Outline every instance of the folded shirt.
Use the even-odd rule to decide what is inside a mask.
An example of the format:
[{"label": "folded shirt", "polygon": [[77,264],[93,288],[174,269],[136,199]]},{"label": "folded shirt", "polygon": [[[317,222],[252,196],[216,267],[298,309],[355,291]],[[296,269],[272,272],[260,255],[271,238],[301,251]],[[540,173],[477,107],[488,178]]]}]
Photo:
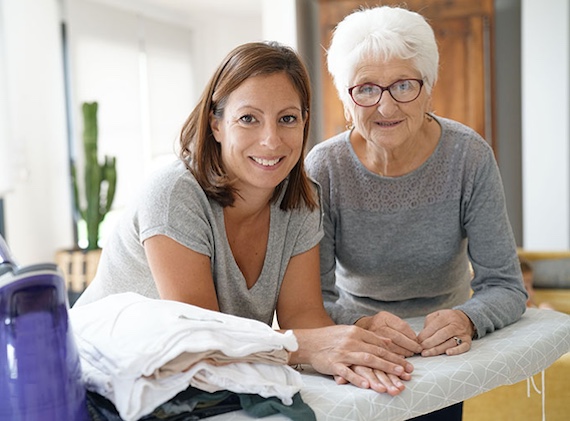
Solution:
[{"label": "folded shirt", "polygon": [[293,396],[301,389],[302,381],[300,374],[287,365],[288,353],[297,350],[297,341],[292,332],[280,333],[261,322],[208,310],[176,301],[151,299],[135,293],[129,292],[109,296],[86,305],[70,308],[69,315],[81,360],[83,379],[88,390],[98,393],[111,401],[123,419],[127,421],[139,419],[190,386],[209,392],[226,390],[237,393],[248,393],[278,398],[286,405],[291,405]]}]

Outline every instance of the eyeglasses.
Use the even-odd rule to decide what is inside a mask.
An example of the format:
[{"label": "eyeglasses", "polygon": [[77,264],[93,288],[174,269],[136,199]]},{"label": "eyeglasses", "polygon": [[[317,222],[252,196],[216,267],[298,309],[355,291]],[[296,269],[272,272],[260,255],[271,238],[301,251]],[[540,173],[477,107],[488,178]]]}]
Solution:
[{"label": "eyeglasses", "polygon": [[356,85],[348,89],[350,95],[355,104],[364,107],[371,107],[377,105],[380,101],[384,91],[388,91],[393,99],[397,102],[402,103],[407,103],[416,100],[421,92],[424,82],[422,79],[404,79],[397,81],[386,87],[371,83]]}]

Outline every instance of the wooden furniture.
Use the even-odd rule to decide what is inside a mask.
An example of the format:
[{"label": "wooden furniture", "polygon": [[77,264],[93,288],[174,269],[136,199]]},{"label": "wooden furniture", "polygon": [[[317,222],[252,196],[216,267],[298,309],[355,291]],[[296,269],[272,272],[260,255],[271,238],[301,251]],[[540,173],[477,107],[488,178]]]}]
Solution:
[{"label": "wooden furniture", "polygon": [[[409,9],[421,13],[433,27],[439,47],[440,59],[440,69],[438,81],[433,92],[432,109],[437,115],[457,120],[473,128],[494,146],[493,97],[493,38],[494,4],[493,0],[407,0],[405,3]],[[401,1],[388,0],[363,2],[359,0],[319,0],[320,42],[324,48],[328,48],[334,28],[344,17],[365,4],[371,7],[377,5],[402,5]],[[345,130],[346,123],[342,106],[326,66],[326,52],[321,48],[321,69],[323,102],[323,135],[325,139]]]}]

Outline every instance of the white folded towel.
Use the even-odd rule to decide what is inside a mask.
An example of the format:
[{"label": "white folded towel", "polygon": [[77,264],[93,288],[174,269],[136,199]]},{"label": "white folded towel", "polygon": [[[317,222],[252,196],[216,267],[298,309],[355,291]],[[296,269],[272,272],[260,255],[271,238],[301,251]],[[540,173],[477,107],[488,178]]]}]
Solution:
[{"label": "white folded towel", "polygon": [[303,386],[300,374],[287,365],[288,352],[297,350],[297,341],[292,332],[280,333],[261,322],[212,311],[175,301],[150,299],[138,294],[129,292],[110,296],[83,306],[74,307],[68,312],[81,359],[83,379],[88,390],[96,392],[113,402],[121,417],[127,421],[139,419],[190,386],[209,392],[227,390],[237,393],[257,394],[263,397],[278,397],[284,404],[291,405],[293,396]]}]

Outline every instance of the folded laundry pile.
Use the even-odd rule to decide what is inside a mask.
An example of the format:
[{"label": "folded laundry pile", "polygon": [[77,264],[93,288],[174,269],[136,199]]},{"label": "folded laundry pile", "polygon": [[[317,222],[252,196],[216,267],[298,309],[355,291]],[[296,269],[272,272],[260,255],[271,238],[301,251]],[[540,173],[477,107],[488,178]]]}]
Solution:
[{"label": "folded laundry pile", "polygon": [[287,365],[288,352],[297,350],[297,341],[292,332],[280,333],[261,322],[212,311],[175,301],[150,299],[135,293],[124,293],[109,296],[93,303],[69,309],[70,321],[80,354],[84,382],[88,390],[101,395],[114,404],[121,417],[126,421],[137,420],[190,386],[207,392],[228,391],[243,394],[254,394],[264,398],[279,398],[284,405],[290,405],[303,384],[300,374]]}]

